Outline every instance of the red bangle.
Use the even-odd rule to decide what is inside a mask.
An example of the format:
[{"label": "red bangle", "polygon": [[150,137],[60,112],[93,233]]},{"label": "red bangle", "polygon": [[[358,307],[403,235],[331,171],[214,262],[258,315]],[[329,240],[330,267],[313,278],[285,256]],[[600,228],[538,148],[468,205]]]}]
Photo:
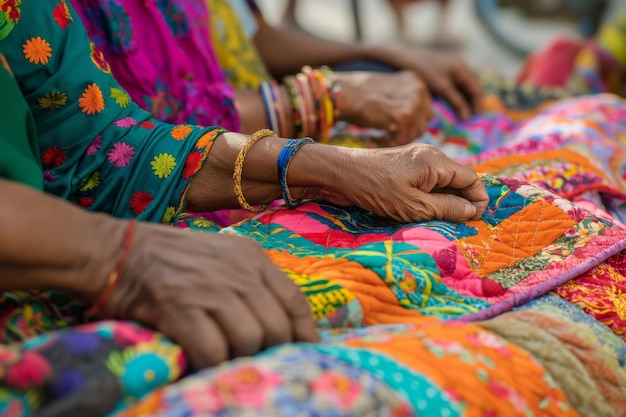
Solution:
[{"label": "red bangle", "polygon": [[132,219],[129,223],[123,237],[121,248],[115,268],[108,278],[106,288],[98,300],[87,310],[86,315],[88,317],[92,317],[97,316],[100,311],[108,302],[112,294],[119,282],[126,265],[132,246],[133,239],[137,224],[136,220]]}]

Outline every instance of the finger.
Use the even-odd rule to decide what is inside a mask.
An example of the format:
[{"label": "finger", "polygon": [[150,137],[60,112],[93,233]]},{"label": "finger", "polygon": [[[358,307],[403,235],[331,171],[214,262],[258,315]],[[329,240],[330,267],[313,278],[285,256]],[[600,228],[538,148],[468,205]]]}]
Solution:
[{"label": "finger", "polygon": [[394,122],[393,122],[388,126],[387,130],[389,143],[388,147],[400,146],[398,145],[401,145],[397,142],[396,137],[398,130],[398,125]]},{"label": "finger", "polygon": [[453,162],[454,173],[450,181],[445,188],[451,188],[459,191],[458,195],[471,203],[477,208],[476,216],[480,217],[488,205],[489,197],[485,187],[478,175],[471,167],[457,162]]},{"label": "finger", "polygon": [[259,320],[255,313],[234,293],[229,291],[215,296],[209,296],[204,292],[198,292],[190,293],[185,295],[185,301],[204,310],[218,324],[228,343],[231,357],[250,356],[260,351],[263,346],[264,336],[264,332]]},{"label": "finger", "polygon": [[404,194],[400,197],[392,197],[385,204],[377,206],[373,208],[374,213],[382,218],[388,218],[400,223],[408,223],[432,220],[436,218],[434,208],[428,202],[429,194],[416,189],[413,193]]},{"label": "finger", "polygon": [[423,221],[435,219],[456,222],[460,222],[468,220],[474,217],[476,213],[476,207],[465,199],[451,194],[431,193],[426,194],[415,190],[422,194],[421,198],[417,200],[417,204],[411,214],[413,221]]},{"label": "finger", "polygon": [[455,78],[458,85],[465,91],[466,95],[470,100],[472,105],[472,108],[475,114],[481,111],[483,92],[482,86],[478,78],[466,65],[462,65],[460,69],[456,74]]},{"label": "finger", "polygon": [[414,118],[413,116],[413,121],[411,125],[410,132],[410,136],[407,141],[402,144],[408,144],[419,138],[426,132],[428,124],[428,116],[424,110],[420,110]]},{"label": "finger", "polygon": [[392,140],[398,145],[402,145],[410,142],[410,135],[409,128],[408,124],[406,120],[400,120],[399,118],[392,124],[396,126],[395,132],[391,133]]},{"label": "finger", "polygon": [[441,153],[439,161],[435,161],[436,165],[445,167],[445,171],[448,171],[451,175],[446,174],[438,176],[436,185],[430,189],[419,187],[422,192],[453,194],[470,202],[476,208],[476,212],[472,219],[478,219],[487,207],[489,200],[489,196],[483,183],[476,172],[469,166],[452,160]]},{"label": "finger", "polygon": [[163,315],[157,326],[159,330],[172,339],[182,347],[189,359],[193,368],[197,370],[217,365],[229,359],[228,343],[225,336],[218,325],[200,309],[194,308],[184,310],[178,309],[167,313]]},{"label": "finger", "polygon": [[420,91],[420,96],[418,102],[417,110],[419,117],[415,119],[416,123],[413,140],[416,139],[425,133],[428,127],[428,124],[433,114],[433,104],[432,97],[427,87],[425,85]]},{"label": "finger", "polygon": [[392,204],[390,209],[384,209],[382,213],[376,213],[385,218],[390,218],[401,223],[409,223],[432,219],[434,215],[427,212],[426,208],[417,199],[409,199],[408,204],[407,202]]},{"label": "finger", "polygon": [[461,190],[461,196],[467,200],[476,207],[476,212],[472,219],[476,220],[480,218],[489,205],[489,196],[483,183],[478,177],[472,184],[465,188]]},{"label": "finger", "polygon": [[291,321],[291,325],[294,341],[307,342],[314,343],[319,341],[319,337],[313,315],[308,302],[306,298],[299,288],[288,278],[286,274],[277,269],[270,261],[264,270],[263,279],[267,286],[284,308]]},{"label": "finger", "polygon": [[459,116],[463,120],[467,120],[470,116],[470,106],[466,99],[457,88],[451,81],[447,80],[443,84],[439,90],[437,91],[443,98],[447,100],[452,107],[456,110]]},{"label": "finger", "polygon": [[425,101],[426,105],[427,106],[425,110],[426,114],[426,118],[428,122],[434,117],[434,103],[433,98],[429,91],[427,89],[426,91],[426,97]]},{"label": "finger", "polygon": [[429,124],[434,114],[434,106],[432,97],[426,88],[425,90],[425,94],[423,98],[422,104],[421,111],[423,115],[422,121],[422,125],[420,127],[420,131],[419,136],[423,135],[428,129]]},{"label": "finger", "polygon": [[396,145],[405,145],[412,142],[424,133],[427,121],[428,114],[426,110],[428,103],[429,96],[422,95],[418,98],[413,97],[404,99],[400,104],[396,106],[397,110],[393,113],[396,118],[396,125],[401,126],[393,137]]},{"label": "finger", "polygon": [[405,145],[412,142],[420,137],[425,132],[428,121],[427,104],[420,102],[412,106],[411,109],[410,114],[408,115],[407,132],[406,136],[403,142],[399,143],[399,145]]},{"label": "finger", "polygon": [[[450,176],[446,175],[439,175],[436,187],[443,188],[454,188],[462,191],[471,185],[477,180],[479,180],[478,174],[468,165],[460,163],[451,159],[442,153],[439,154],[440,159],[436,163],[444,166],[446,171],[452,172]],[[483,196],[478,196],[479,200]]]},{"label": "finger", "polygon": [[267,348],[281,344],[288,343],[292,341],[293,334],[289,317],[286,312],[281,303],[267,287],[260,285],[252,291],[245,291],[239,295],[254,314],[262,327],[264,332],[263,348]]}]

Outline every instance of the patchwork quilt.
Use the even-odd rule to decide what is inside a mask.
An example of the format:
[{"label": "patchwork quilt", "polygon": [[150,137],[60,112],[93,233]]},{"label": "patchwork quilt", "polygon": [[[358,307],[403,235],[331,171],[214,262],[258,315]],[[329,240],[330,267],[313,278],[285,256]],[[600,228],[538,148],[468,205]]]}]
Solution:
[{"label": "patchwork quilt", "polygon": [[294,210],[278,209],[223,231],[253,238],[266,250],[273,262],[285,270],[303,290],[321,327],[359,327],[375,324],[409,323],[422,320],[422,316],[444,319],[472,320],[490,318],[545,293],[590,269],[626,247],[626,229],[598,217],[543,189],[521,181],[482,176],[490,198],[489,207],[480,220],[458,224],[442,221],[432,221],[407,225],[385,224],[370,214],[355,208],[341,208],[322,203],[308,203]]},{"label": "patchwork quilt", "polygon": [[[323,336],[322,344],[295,344],[277,348],[189,376],[183,351],[161,335],[131,322],[80,323],[77,304],[60,293],[5,294],[1,300],[4,342],[26,339],[22,344],[8,343],[0,346],[0,415],[21,415],[220,416],[626,416],[626,269],[625,184],[626,156],[622,142],[626,133],[626,103],[611,96],[592,96],[560,102],[521,123],[504,114],[489,115],[462,123],[443,114],[432,126],[429,140],[446,142],[446,149],[472,164],[481,174],[490,197],[489,207],[480,220],[458,224],[434,221],[404,225],[388,222],[356,208],[311,201],[293,210],[278,207],[219,231],[253,238],[305,293]],[[187,216],[184,224],[195,231],[214,227],[202,217]]]}]

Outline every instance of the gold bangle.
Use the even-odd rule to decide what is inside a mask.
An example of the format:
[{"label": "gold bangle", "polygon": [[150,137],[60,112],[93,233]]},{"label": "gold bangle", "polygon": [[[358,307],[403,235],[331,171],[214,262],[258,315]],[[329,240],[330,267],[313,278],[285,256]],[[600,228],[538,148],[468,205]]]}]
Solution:
[{"label": "gold bangle", "polygon": [[240,151],[237,157],[234,168],[233,177],[234,191],[239,203],[242,208],[251,212],[260,212],[265,210],[268,206],[267,204],[257,207],[251,206],[246,200],[243,194],[242,185],[242,176],[244,159],[252,146],[261,139],[267,137],[274,137],[278,136],[270,129],[263,129],[254,133],[246,142]]}]

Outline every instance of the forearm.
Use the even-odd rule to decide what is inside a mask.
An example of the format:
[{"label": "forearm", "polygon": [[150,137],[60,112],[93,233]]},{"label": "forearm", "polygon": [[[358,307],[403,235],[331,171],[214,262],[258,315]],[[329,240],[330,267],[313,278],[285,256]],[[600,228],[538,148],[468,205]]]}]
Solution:
[{"label": "forearm", "polygon": [[[233,133],[226,133],[217,138],[205,163],[192,182],[186,200],[187,208],[193,211],[203,211],[237,207],[237,201],[233,189],[232,176],[237,155],[247,140],[249,136]],[[357,168],[357,164],[350,164],[354,154],[363,151],[352,149],[319,144],[304,145],[294,156],[289,166],[287,182],[290,188],[299,188],[308,195],[320,195],[316,190],[332,189],[336,184],[340,183],[347,174],[347,167],[350,166],[352,172]],[[243,167],[243,193],[250,204],[266,203],[282,197],[278,176],[277,161],[281,151],[286,143],[286,139],[278,138],[265,138],[253,146],[246,157]]]},{"label": "forearm", "polygon": [[332,66],[343,62],[361,59],[371,59],[371,47],[360,43],[345,43],[326,40],[318,38],[304,32],[284,27],[272,26],[266,23],[262,18],[258,18],[259,28],[254,38],[254,42],[266,66],[275,77],[280,77],[297,72],[304,65],[318,66],[325,65]]},{"label": "forearm", "polygon": [[108,269],[114,266],[117,250],[123,234],[123,224],[107,216],[88,213],[63,201],[11,182],[0,180],[0,228],[2,235],[0,242],[0,290],[58,289],[85,295],[95,285],[100,285],[109,273]]},{"label": "forearm", "polygon": [[254,38],[255,45],[266,66],[273,76],[277,78],[298,72],[305,65],[316,67],[325,65],[330,66],[357,60],[373,61],[397,69],[406,68],[406,58],[405,49],[396,44],[370,44],[355,42],[339,42],[322,39],[301,31],[285,26],[273,26],[266,23],[262,18],[258,18],[259,28]]}]

